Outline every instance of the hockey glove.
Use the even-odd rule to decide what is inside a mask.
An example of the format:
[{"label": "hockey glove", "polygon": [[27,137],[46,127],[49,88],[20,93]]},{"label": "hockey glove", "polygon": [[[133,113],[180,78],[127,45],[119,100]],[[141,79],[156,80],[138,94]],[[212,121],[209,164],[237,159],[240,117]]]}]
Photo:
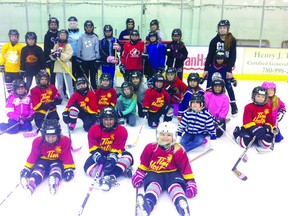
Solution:
[{"label": "hockey glove", "polygon": [[117,43],[113,43],[113,49],[114,49],[118,52],[122,51],[121,50],[121,46]]},{"label": "hockey glove", "polygon": [[61,52],[57,50],[57,51],[52,52],[51,55],[54,59],[60,58]]},{"label": "hockey glove", "polygon": [[101,154],[100,151],[96,151],[93,155],[92,157],[95,162],[95,163],[100,164],[104,164],[106,160],[106,157]]},{"label": "hockey glove", "polygon": [[286,112],[286,110],[280,109],[278,110],[277,121],[279,122],[283,119],[284,115]]},{"label": "hockey glove", "polygon": [[201,77],[200,76],[199,83],[201,86],[203,84],[205,80]]},{"label": "hockey glove", "polygon": [[109,153],[107,157],[106,161],[103,168],[103,172],[108,173],[112,171],[115,167],[116,164],[118,160],[117,154],[113,153]]},{"label": "hockey glove", "polygon": [[193,180],[189,180],[188,182],[187,180],[186,187],[186,194],[187,198],[192,198],[196,196],[197,194],[197,186],[195,181]]},{"label": "hockey glove", "polygon": [[166,90],[170,95],[174,95],[177,91],[177,89],[172,87],[173,86],[169,85],[165,88]]},{"label": "hockey glove", "polygon": [[70,121],[69,115],[69,111],[65,111],[62,113],[62,117],[65,124],[69,124],[70,123],[69,119]]},{"label": "hockey glove", "polygon": [[265,138],[267,131],[264,127],[260,126],[252,126],[249,130],[252,135],[255,136],[257,136],[255,137],[259,140],[263,140]]},{"label": "hockey glove", "polygon": [[125,67],[122,63],[119,67],[120,72],[124,75],[125,75],[126,71],[125,72]]},{"label": "hockey glove", "polygon": [[215,121],[215,122],[217,126],[223,128],[224,124],[225,124],[225,120],[222,118]]},{"label": "hockey glove", "polygon": [[4,65],[0,65],[0,72],[5,72],[5,66]]},{"label": "hockey glove", "polygon": [[132,184],[134,188],[138,188],[141,187],[144,181],[144,178],[146,174],[146,172],[138,168],[132,177]]},{"label": "hockey glove", "polygon": [[56,105],[60,105],[62,102],[62,98],[56,96],[51,103],[56,106]]},{"label": "hockey glove", "polygon": [[31,173],[31,169],[26,167],[23,167],[25,168],[21,170],[20,174],[20,178],[28,178]]},{"label": "hockey glove", "polygon": [[63,179],[68,182],[69,181],[74,178],[74,173],[73,169],[65,169],[63,175]]}]

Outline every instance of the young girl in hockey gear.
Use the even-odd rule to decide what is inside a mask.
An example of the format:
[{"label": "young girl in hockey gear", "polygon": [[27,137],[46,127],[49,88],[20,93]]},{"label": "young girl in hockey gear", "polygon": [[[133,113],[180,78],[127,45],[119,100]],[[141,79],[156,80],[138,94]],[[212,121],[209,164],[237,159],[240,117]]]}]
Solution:
[{"label": "young girl in hockey gear", "polygon": [[68,18],[68,25],[69,23],[68,32],[68,41],[71,45],[73,50],[72,60],[71,58],[72,66],[72,73],[74,77],[78,78],[83,76],[81,72],[80,66],[78,62],[77,61],[77,53],[78,41],[80,37],[83,33],[81,32],[80,31],[78,27],[78,19],[74,16],[72,16]]},{"label": "young girl in hockey gear", "polygon": [[141,119],[142,118],[144,117],[143,112],[142,103],[143,103],[145,91],[148,89],[148,86],[144,83],[142,78],[141,75],[141,71],[132,71],[130,78],[130,82],[132,83],[134,90],[134,92],[137,96],[137,103],[138,115]]},{"label": "young girl in hockey gear", "polygon": [[32,105],[35,112],[34,118],[35,122],[35,125],[40,129],[46,113],[49,112],[46,118],[47,119],[55,119],[59,120],[59,118],[56,105],[58,105],[62,103],[62,99],[56,88],[53,84],[50,84],[50,78],[49,74],[45,71],[41,71],[37,74],[36,79],[36,83],[37,85],[31,89],[31,91]]},{"label": "young girl in hockey gear", "polygon": [[[138,30],[135,29],[131,31],[130,37],[130,41],[124,44],[123,52],[121,58],[121,64],[119,67],[121,73],[123,74],[125,81],[129,81],[130,73],[134,70],[144,71],[143,70],[143,59],[142,54],[144,51],[144,42],[139,38],[139,34]],[[140,76],[143,77],[143,74]]]},{"label": "young girl in hockey gear", "polygon": [[61,134],[61,128],[58,120],[54,119],[49,119],[44,121],[41,131],[42,136],[37,137],[33,140],[31,152],[27,159],[24,169],[20,172],[21,184],[25,191],[30,195],[31,195],[39,184],[48,176],[48,180],[50,192],[53,196],[55,194],[61,180],[70,181],[74,176],[74,172],[75,166],[72,155],[71,150],[71,140],[67,137]]},{"label": "young girl in hockey gear", "polygon": [[140,158],[140,165],[132,177],[132,181],[133,187],[138,188],[144,184],[145,195],[138,194],[137,199],[137,211],[136,215],[150,215],[159,198],[161,193],[166,190],[177,210],[179,215],[186,216],[190,214],[187,198],[194,198],[197,194],[197,187],[192,169],[188,158],[184,148],[176,141],[177,132],[177,128],[172,122],[163,122],[158,127],[156,131],[156,143],[150,143],[145,146]]},{"label": "young girl in hockey gear", "polygon": [[[90,20],[86,20],[84,24],[84,27],[85,33],[81,35],[78,42],[77,55],[78,60],[79,64],[81,64],[85,73],[88,78],[90,77],[90,82],[94,90],[96,90],[98,85],[98,69],[100,66],[101,61],[100,57],[99,46],[99,40],[98,36],[94,33],[94,23]],[[89,46],[86,45],[89,44]]]},{"label": "young girl in hockey gear", "polygon": [[150,29],[146,37],[146,40],[149,40],[149,36],[150,32],[155,32],[157,33],[157,37],[159,41],[163,41],[164,40],[164,36],[163,32],[160,31],[159,21],[156,19],[155,19],[151,21],[150,24]]},{"label": "young girl in hockey gear", "polygon": [[170,103],[172,107],[173,105],[174,111],[174,115],[176,116],[178,115],[179,105],[179,104],[183,97],[184,93],[187,89],[187,85],[181,80],[176,76],[176,69],[174,68],[170,68],[169,66],[166,71],[166,79],[164,83],[164,87],[169,94],[170,96]]},{"label": "young girl in hockey gear", "polygon": [[134,94],[134,89],[132,83],[128,82],[125,81],[121,86],[121,89],[122,93],[117,100],[116,109],[118,113],[119,121],[120,124],[125,124],[125,121],[127,121],[128,125],[133,126],[137,125],[136,124],[136,112],[137,96],[138,95]]},{"label": "young girl in hockey gear", "polygon": [[11,127],[11,126],[16,125],[16,126],[8,130],[7,133],[14,134],[18,133],[20,131],[31,131],[32,129],[31,121],[33,120],[34,111],[32,107],[31,97],[27,95],[26,83],[23,80],[19,79],[17,79],[12,82],[13,90],[10,94],[7,100],[7,103],[5,107],[5,110],[7,114],[8,119],[8,123],[0,123],[0,130],[4,131]]},{"label": "young girl in hockey gear", "polygon": [[48,21],[48,30],[44,37],[44,53],[46,61],[46,67],[49,69],[51,77],[51,84],[55,85],[55,73],[53,73],[54,69],[54,61],[52,61],[50,57],[51,51],[54,47],[54,46],[57,42],[58,38],[56,37],[58,36],[59,20],[55,17],[51,17]]},{"label": "young girl in hockey gear", "polygon": [[99,114],[102,108],[110,106],[115,107],[117,100],[117,94],[115,89],[113,88],[112,87],[112,79],[110,74],[108,74],[102,73],[100,77],[100,88],[97,89],[95,93],[96,97],[97,109],[97,114]]},{"label": "young girl in hockey gear", "polygon": [[128,137],[128,133],[125,127],[118,125],[117,118],[117,113],[113,107],[106,107],[101,110],[100,115],[100,124],[96,124],[92,126],[88,133],[88,139],[89,149],[90,155],[86,161],[84,166],[84,170],[87,175],[94,177],[100,164],[103,164],[102,174],[103,178],[100,178],[98,182],[100,187],[103,187],[103,190],[109,190],[111,186],[111,183],[116,182],[117,178],[128,170],[133,164],[133,156],[124,148]]},{"label": "young girl in hockey gear", "polygon": [[[73,50],[71,45],[68,42],[68,31],[64,29],[63,29],[58,32],[58,41],[55,45],[51,51],[51,55],[50,56],[53,61],[55,61],[54,69],[54,73],[56,73],[57,84],[58,86],[57,87],[59,91],[62,98],[64,98],[64,92],[63,85],[64,87],[63,81],[65,84],[68,98],[70,98],[74,91],[73,88],[72,74],[68,74],[70,73],[66,71],[68,69],[71,73],[72,65],[70,60],[71,60],[73,54]],[[66,65],[67,69],[66,70],[62,64]]]},{"label": "young girl in hockey gear", "polygon": [[253,102],[246,105],[244,109],[243,118],[243,124],[241,127],[237,126],[233,133],[234,137],[241,147],[244,148],[248,145],[255,135],[256,139],[254,142],[257,146],[265,148],[270,148],[272,143],[273,135],[273,126],[275,122],[272,116],[272,110],[269,104],[267,104],[268,96],[267,90],[259,85],[253,89],[251,98]]},{"label": "young girl in hockey gear", "polygon": [[165,66],[166,50],[165,46],[163,43],[159,42],[159,38],[157,33],[155,31],[151,31],[148,35],[149,44],[146,47],[147,55],[142,54],[145,59],[145,75],[147,76],[147,80],[149,80],[157,73],[161,73],[161,75],[164,71]]},{"label": "young girl in hockey gear", "polygon": [[206,107],[211,114],[213,115],[216,127],[216,131],[217,137],[219,137],[223,135],[223,130],[226,130],[226,121],[227,115],[229,111],[229,99],[227,95],[225,93],[225,85],[224,81],[222,78],[218,79],[213,80],[211,85],[212,87],[212,91],[209,91],[204,94],[205,99],[206,103]]},{"label": "young girl in hockey gear", "polygon": [[163,114],[164,116],[163,122],[164,121],[171,121],[173,116],[173,108],[170,104],[170,97],[168,93],[164,88],[164,79],[163,75],[159,74],[155,74],[153,78],[153,88],[148,88],[145,93],[143,102],[142,107],[143,105],[143,114],[147,116],[148,118],[148,125],[152,128],[157,128],[159,124],[160,118]]},{"label": "young girl in hockey gear", "polygon": [[205,100],[204,96],[198,93],[196,93],[191,96],[190,101],[190,109],[184,113],[181,121],[178,126],[178,138],[181,144],[185,148],[186,152],[188,152],[208,142],[205,138],[209,133],[211,141],[216,139],[216,131],[213,120],[213,117],[209,111],[205,107]]},{"label": "young girl in hockey gear", "polygon": [[41,47],[37,45],[37,36],[35,32],[27,32],[25,36],[25,41],[27,45],[22,49],[21,56],[21,61],[20,72],[25,74],[23,74],[26,79],[27,84],[26,82],[27,91],[29,92],[34,76],[36,79],[36,76],[40,70],[44,70],[46,69],[44,52],[43,51]]},{"label": "young girl in hockey gear", "polygon": [[207,77],[206,75],[207,80],[206,91],[210,90],[212,81],[213,81],[213,76],[215,76],[215,74],[219,75],[223,79],[225,83],[225,87],[228,93],[230,99],[231,113],[234,116],[236,116],[238,112],[234,91],[232,86],[231,83],[235,86],[236,81],[233,77],[233,73],[232,75],[232,79],[230,76],[227,76],[227,67],[226,63],[224,63],[225,58],[225,54],[224,51],[222,51],[218,50],[217,52],[216,50],[215,58],[213,62],[210,66],[209,69]]},{"label": "young girl in hockey gear", "polygon": [[83,127],[86,132],[88,132],[92,125],[94,125],[96,118],[97,107],[96,103],[95,94],[93,91],[89,90],[88,84],[84,77],[78,77],[76,83],[76,91],[69,100],[67,105],[63,113],[62,112],[63,120],[66,124],[69,124],[69,129],[73,131],[76,126],[77,118],[81,119],[83,122]]},{"label": "young girl in hockey gear", "polygon": [[263,82],[262,87],[266,89],[268,93],[268,104],[271,106],[272,110],[272,115],[273,119],[275,122],[275,126],[278,130],[276,131],[278,132],[275,138],[275,142],[280,142],[283,138],[283,137],[278,126],[278,123],[283,119],[285,112],[286,114],[286,109],[285,104],[280,98],[276,96],[276,84],[272,82],[266,82]]},{"label": "young girl in hockey gear", "polygon": [[4,79],[7,92],[9,93],[11,92],[13,87],[12,86],[13,81],[17,79],[22,79],[22,78],[19,72],[20,72],[20,62],[21,52],[24,45],[19,43],[19,32],[15,29],[10,29],[8,33],[9,38],[10,42],[3,44],[0,59],[0,72],[4,72]]},{"label": "young girl in hockey gear", "polygon": [[195,73],[193,72],[189,74],[187,79],[188,87],[180,103],[179,104],[178,116],[178,120],[181,121],[183,114],[188,108],[189,110],[189,104],[191,96],[196,93],[203,95],[205,94],[205,92],[199,85],[199,84],[201,81],[201,79],[198,73]]},{"label": "young girl in hockey gear", "polygon": [[167,43],[166,50],[167,59],[166,63],[167,67],[172,67],[176,68],[177,75],[180,80],[184,79],[183,78],[183,70],[184,62],[186,59],[188,55],[188,52],[184,43],[181,39],[182,37],[182,31],[178,28],[173,30],[171,35],[172,37],[172,42],[168,44]]},{"label": "young girl in hockey gear", "polygon": [[114,37],[113,36],[113,29],[111,25],[105,25],[103,30],[104,34],[104,37],[101,41],[100,46],[100,53],[102,64],[102,73],[108,73],[111,75],[112,79],[112,88],[114,85],[115,68],[119,61],[118,56],[116,56],[116,52],[119,52],[121,49],[120,45],[118,44],[118,40]]}]

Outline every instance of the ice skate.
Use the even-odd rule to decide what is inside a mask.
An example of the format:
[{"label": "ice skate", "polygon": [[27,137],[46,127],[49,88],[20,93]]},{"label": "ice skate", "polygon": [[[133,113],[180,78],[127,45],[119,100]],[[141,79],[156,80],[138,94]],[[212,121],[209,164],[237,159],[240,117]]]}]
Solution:
[{"label": "ice skate", "polygon": [[132,167],[128,168],[121,174],[124,176],[128,178],[132,178],[132,168],[130,168]]},{"label": "ice skate", "polygon": [[100,187],[98,188],[104,191],[108,191],[112,188],[110,187],[119,186],[119,182],[118,184],[116,177],[113,175],[108,175],[103,177],[98,180],[98,185],[96,186]]},{"label": "ice skate", "polygon": [[138,194],[137,199],[137,205],[136,216],[149,216],[151,213],[153,209],[152,204],[149,200],[145,199],[145,198],[142,194]]},{"label": "ice skate", "polygon": [[20,181],[21,185],[27,194],[27,195],[31,196],[33,193],[36,187],[35,181],[34,179],[30,179],[30,180],[27,178],[24,177],[20,179]]},{"label": "ice skate", "polygon": [[179,214],[179,215],[184,216],[190,216],[190,212],[188,204],[186,199],[182,197],[178,197],[175,202],[175,205],[177,210]]},{"label": "ice skate", "polygon": [[49,184],[49,188],[50,192],[51,195],[55,195],[58,187],[59,185],[59,179],[56,177],[52,175],[48,177],[50,178],[48,180]]}]

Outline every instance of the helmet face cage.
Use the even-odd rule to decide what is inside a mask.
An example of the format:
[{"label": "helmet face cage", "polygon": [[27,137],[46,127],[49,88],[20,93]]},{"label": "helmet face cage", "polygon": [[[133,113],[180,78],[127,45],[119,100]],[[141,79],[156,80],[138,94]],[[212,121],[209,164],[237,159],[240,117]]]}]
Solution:
[{"label": "helmet face cage", "polygon": [[[259,87],[255,87],[252,92],[252,99],[253,103],[257,105],[262,106],[266,104],[268,99],[268,93],[266,89],[261,86],[257,86]],[[265,98],[264,102],[261,103],[261,102],[256,101],[256,95],[261,95],[265,96]]]},{"label": "helmet face cage", "polygon": [[[134,92],[134,88],[132,83],[130,82],[125,81],[125,82],[122,83],[121,88],[122,93],[123,97],[127,98],[131,98]],[[130,90],[130,94],[128,95],[125,94],[124,91],[125,88],[129,88]]]},{"label": "helmet face cage", "polygon": [[[61,130],[62,132],[61,127],[58,120],[54,119],[49,119],[45,120],[42,126],[41,131],[42,137],[45,141],[45,143],[49,145],[53,145],[57,143],[60,140]],[[57,136],[57,140],[56,141],[52,143],[48,143],[45,138],[46,135],[55,135]]]},{"label": "helmet face cage", "polygon": [[[50,82],[50,76],[47,71],[41,71],[37,74],[36,79],[36,83],[39,87],[43,88],[47,88],[49,86]],[[40,83],[42,82],[40,82],[42,77],[46,77],[48,82],[44,85]]]},{"label": "helmet face cage", "polygon": [[[118,122],[117,113],[113,107],[109,106],[108,107],[104,107],[100,112],[99,116],[100,120],[100,125],[103,130],[107,132],[113,131],[112,130],[117,128],[118,124]],[[106,127],[108,126],[104,124],[103,121],[106,118],[113,118],[114,120],[114,124],[110,127]]]},{"label": "helmet face cage", "polygon": [[196,94],[192,94],[192,96],[190,98],[189,104],[191,108],[192,102],[194,102],[200,103],[201,110],[205,108],[206,103],[205,99],[203,95],[198,93],[194,93]]},{"label": "helmet face cage", "polygon": [[[211,85],[212,89],[212,92],[217,95],[224,93],[225,89],[224,90],[225,84],[225,83],[223,79],[221,77],[220,79],[216,79],[212,81]],[[219,85],[220,85],[222,89],[220,93],[216,92],[214,88],[215,86]]]},{"label": "helmet face cage", "polygon": [[[12,86],[14,94],[20,98],[21,99],[25,97],[27,95],[26,84],[23,80],[19,79],[17,79],[13,81]],[[18,88],[25,88],[25,92],[21,94],[18,94],[17,91]]]},{"label": "helmet face cage", "polygon": [[[112,87],[112,78],[110,74],[106,73],[102,73],[100,77],[100,87],[105,90],[106,90]],[[103,86],[102,81],[109,81],[109,85],[107,86]]]},{"label": "helmet face cage", "polygon": [[[160,146],[170,146],[174,145],[177,137],[177,126],[175,125],[171,122],[164,122],[160,124],[159,124],[158,128],[156,130],[156,137],[157,141]],[[173,138],[172,143],[161,143],[160,139],[159,141],[160,133],[169,133],[173,135]]]}]

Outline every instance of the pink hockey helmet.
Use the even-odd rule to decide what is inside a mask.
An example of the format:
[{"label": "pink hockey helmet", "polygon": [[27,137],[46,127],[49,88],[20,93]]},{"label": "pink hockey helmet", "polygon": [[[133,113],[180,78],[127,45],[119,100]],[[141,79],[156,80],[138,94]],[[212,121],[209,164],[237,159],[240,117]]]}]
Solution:
[{"label": "pink hockey helmet", "polygon": [[266,81],[262,83],[262,87],[266,89],[267,89],[271,88],[276,90],[276,84],[273,82]]}]

